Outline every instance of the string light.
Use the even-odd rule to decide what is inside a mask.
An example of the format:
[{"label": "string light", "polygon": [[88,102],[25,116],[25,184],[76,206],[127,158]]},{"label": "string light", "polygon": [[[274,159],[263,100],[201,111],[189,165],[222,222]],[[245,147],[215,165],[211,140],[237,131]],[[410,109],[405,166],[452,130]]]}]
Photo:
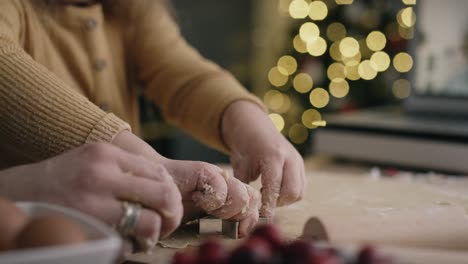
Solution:
[{"label": "string light", "polygon": [[268,74],[268,78],[271,84],[277,87],[280,87],[286,84],[289,77],[279,71],[278,67],[275,66],[270,70]]},{"label": "string light", "polygon": [[306,1],[302,0],[292,0],[289,6],[289,13],[292,18],[297,19],[302,19],[308,16],[308,9],[309,5]]},{"label": "string light", "polygon": [[294,73],[297,69],[297,63],[296,59],[291,56],[287,55],[286,56],[282,56],[278,61],[277,65],[278,69],[278,71],[284,75],[290,75]]},{"label": "string light", "polygon": [[392,91],[395,97],[399,99],[404,99],[408,97],[409,97],[411,89],[411,85],[409,81],[405,79],[399,79],[395,81],[394,82],[392,86]]},{"label": "string light", "polygon": [[336,78],[331,81],[329,86],[330,94],[337,98],[342,98],[346,96],[348,94],[349,90],[349,86],[348,82],[344,79],[340,78]]},{"label": "string light", "polygon": [[352,57],[356,55],[359,51],[359,44],[357,40],[351,37],[346,37],[340,41],[339,48],[339,49],[343,56],[348,57]]},{"label": "string light", "polygon": [[295,50],[300,53],[306,53],[307,51],[307,47],[305,42],[301,39],[299,35],[296,35],[293,40],[293,45]]},{"label": "string light", "polygon": [[366,43],[368,48],[373,51],[378,51],[383,50],[386,44],[386,39],[385,35],[382,32],[378,31],[373,31],[367,36],[366,41]]},{"label": "string light", "polygon": [[397,14],[397,21],[400,26],[406,28],[413,27],[416,21],[416,15],[413,9],[413,7],[407,7],[405,8],[400,10]]},{"label": "string light", "polygon": [[307,110],[303,112],[301,120],[303,125],[308,128],[313,129],[317,127],[317,125],[312,124],[317,121],[321,121],[322,119],[321,114],[315,109],[307,109]]},{"label": "string light", "polygon": [[371,80],[375,78],[377,74],[377,69],[378,69],[377,65],[373,62],[369,60],[365,60],[361,62],[358,67],[358,72],[361,78],[365,80]]},{"label": "string light", "polygon": [[315,41],[309,42],[307,44],[307,51],[310,55],[315,56],[317,57],[322,55],[326,52],[327,48],[327,44],[325,40],[323,38],[319,37],[314,40]]},{"label": "string light", "polygon": [[310,19],[315,20],[323,20],[328,14],[328,10],[327,6],[324,2],[320,1],[314,1],[310,3],[309,7],[309,11],[308,16],[309,14]]},{"label": "string light", "polygon": [[406,5],[416,5],[416,0],[402,0],[402,2]]},{"label": "string light", "polygon": [[344,79],[346,76],[346,69],[344,65],[340,63],[333,63],[328,67],[327,71],[327,75],[330,80],[333,80],[337,78],[340,79]]},{"label": "string light", "polygon": [[353,3],[353,0],[335,0],[336,4],[341,5],[349,5]]},{"label": "string light", "polygon": [[306,93],[310,91],[312,89],[313,85],[313,80],[311,76],[309,74],[305,73],[299,73],[294,77],[293,82],[293,86],[296,91],[300,93]]},{"label": "string light", "polygon": [[342,59],[342,55],[339,49],[339,41],[334,41],[330,47],[329,52],[329,53],[332,58],[336,61],[341,61]]},{"label": "string light", "polygon": [[321,88],[314,88],[310,94],[309,98],[310,102],[314,107],[318,108],[322,108],[326,106],[329,102],[329,95],[327,91],[325,89]]},{"label": "string light", "polygon": [[377,67],[377,71],[382,72],[386,71],[389,68],[390,64],[390,58],[388,54],[382,51],[378,51],[373,54],[370,59]]},{"label": "string light", "polygon": [[308,131],[306,127],[305,127],[301,124],[294,124],[289,130],[288,135],[292,142],[296,144],[301,144],[305,142],[307,140],[308,136]]},{"label": "string light", "polygon": [[360,79],[360,75],[358,71],[359,63],[358,61],[353,61],[351,62],[346,64],[346,77],[347,79],[355,81]]},{"label": "string light", "polygon": [[269,115],[269,116],[276,128],[280,133],[284,128],[285,124],[285,122],[282,116],[278,114],[274,113],[270,114]]},{"label": "string light", "polygon": [[407,53],[405,52],[401,52],[396,55],[395,56],[393,60],[393,65],[395,69],[399,72],[406,72],[410,71],[413,65],[413,61],[411,56]]},{"label": "string light", "polygon": [[313,42],[319,37],[320,33],[319,27],[314,23],[310,22],[306,22],[300,27],[299,31],[299,35],[301,39],[307,43]]}]

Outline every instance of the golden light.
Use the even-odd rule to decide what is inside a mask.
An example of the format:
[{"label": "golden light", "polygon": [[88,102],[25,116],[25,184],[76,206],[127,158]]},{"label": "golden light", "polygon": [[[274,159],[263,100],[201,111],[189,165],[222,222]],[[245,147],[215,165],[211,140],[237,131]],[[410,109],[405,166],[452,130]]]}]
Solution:
[{"label": "golden light", "polygon": [[405,28],[400,26],[398,26],[398,32],[401,37],[405,39],[410,39],[414,38],[414,27],[409,28]]},{"label": "golden light", "polygon": [[322,108],[326,106],[329,102],[329,96],[328,92],[325,89],[321,88],[314,88],[310,94],[309,98],[310,102],[314,107],[318,108]]},{"label": "golden light", "polygon": [[382,72],[386,70],[387,70],[390,65],[391,60],[388,54],[382,51],[378,51],[373,54],[370,59],[373,63],[374,62],[377,67],[377,71]]},{"label": "golden light", "polygon": [[348,82],[344,79],[338,78],[331,80],[329,87],[330,94],[337,98],[342,98],[346,96],[349,92],[349,86]]},{"label": "golden light", "polygon": [[283,114],[289,111],[291,107],[291,101],[290,97],[286,94],[281,94],[283,98],[282,100],[283,102],[277,109],[273,109],[275,112]]},{"label": "golden light", "polygon": [[413,65],[413,60],[411,56],[408,53],[404,52],[399,52],[393,59],[393,65],[395,69],[399,72],[406,72],[410,71]]},{"label": "golden light", "polygon": [[284,128],[285,123],[283,117],[281,115],[274,113],[270,114],[269,115],[269,116],[275,126],[277,130],[281,132]]},{"label": "golden light", "polygon": [[344,65],[340,63],[333,63],[328,67],[327,71],[327,75],[330,80],[332,80],[338,78],[344,79],[346,76],[346,70],[345,65]]},{"label": "golden light", "polygon": [[326,52],[327,48],[327,44],[325,40],[323,38],[319,37],[315,39],[315,41],[307,43],[307,51],[310,55],[315,56],[320,56],[324,54]]},{"label": "golden light", "polygon": [[279,109],[283,106],[284,102],[284,98],[285,98],[282,93],[275,90],[269,90],[264,96],[264,101],[267,107],[273,110]]},{"label": "golden light", "polygon": [[307,139],[308,135],[308,131],[307,128],[300,124],[294,124],[289,130],[288,135],[291,141],[296,144],[300,144],[304,143]]},{"label": "golden light", "polygon": [[361,78],[365,80],[371,80],[375,78],[377,74],[377,65],[373,62],[369,60],[365,60],[361,62],[358,67],[358,72]]},{"label": "golden light", "polygon": [[343,24],[336,22],[332,23],[327,27],[327,29],[326,34],[328,39],[332,41],[338,41],[346,37],[347,32],[345,27]]},{"label": "golden light", "polygon": [[327,6],[324,2],[320,1],[314,1],[310,3],[309,8],[309,14],[308,12],[309,17],[313,20],[323,20],[328,14],[328,10]]},{"label": "golden light", "polygon": [[296,91],[300,93],[306,93],[310,91],[312,89],[313,85],[313,80],[311,76],[309,74],[305,73],[299,73],[294,77],[293,82],[293,86]]},{"label": "golden light", "polygon": [[286,56],[282,56],[278,61],[277,66],[278,66],[278,70],[284,75],[290,75],[294,73],[297,69],[297,64],[296,59],[291,56],[287,55]]},{"label": "golden light", "polygon": [[332,58],[336,61],[341,61],[342,55],[339,49],[339,41],[337,41],[332,43],[329,49],[329,53]]},{"label": "golden light", "polygon": [[311,123],[316,126],[320,126],[325,127],[327,123],[326,122],[325,120],[321,120],[319,121],[315,121]]},{"label": "golden light", "polygon": [[268,78],[271,84],[277,87],[280,87],[286,84],[288,80],[288,76],[284,74],[282,74],[276,66],[271,69],[270,70],[268,74]]},{"label": "golden light", "polygon": [[367,36],[366,41],[366,43],[369,49],[373,51],[378,51],[383,50],[386,44],[386,38],[384,34],[382,32],[378,31],[373,31]]},{"label": "golden light", "polygon": [[413,7],[407,7],[405,8],[400,10],[397,14],[397,20],[400,26],[406,28],[413,27],[416,21],[416,15],[413,9]]},{"label": "golden light", "polygon": [[392,86],[392,91],[395,97],[399,99],[404,99],[408,97],[410,95],[411,91],[411,85],[409,81],[405,79],[399,79],[395,81],[394,82]]},{"label": "golden light", "polygon": [[353,81],[358,80],[360,79],[360,75],[358,71],[359,63],[360,62],[354,61],[353,61],[345,65],[346,69],[346,78]]},{"label": "golden light", "polygon": [[302,40],[308,43],[313,42],[319,38],[320,32],[319,27],[314,23],[310,22],[306,22],[300,27],[299,31],[299,35]]},{"label": "golden light", "polygon": [[336,4],[341,5],[349,5],[353,3],[353,0],[335,0]]},{"label": "golden light", "polygon": [[291,17],[297,19],[301,19],[307,17],[309,9],[309,5],[306,1],[302,0],[294,0],[290,3],[289,8],[289,13]]},{"label": "golden light", "polygon": [[306,127],[312,129],[317,127],[317,125],[312,124],[317,121],[321,121],[322,118],[320,112],[314,109],[309,109],[303,112],[301,120],[302,120],[302,124]]},{"label": "golden light", "polygon": [[402,0],[402,2],[406,5],[416,5],[416,0]]},{"label": "golden light", "polygon": [[360,52],[357,53],[357,54],[351,57],[348,57],[342,56],[342,60],[345,65],[348,65],[346,64],[357,62],[358,64],[361,60],[362,56]]},{"label": "golden light", "polygon": [[299,35],[296,35],[293,40],[293,45],[296,51],[300,53],[306,53],[307,51],[306,42],[305,42],[301,39]]},{"label": "golden light", "polygon": [[351,37],[346,37],[340,41],[339,48],[339,49],[343,56],[348,57],[352,57],[356,55],[359,51],[359,44],[357,40]]}]

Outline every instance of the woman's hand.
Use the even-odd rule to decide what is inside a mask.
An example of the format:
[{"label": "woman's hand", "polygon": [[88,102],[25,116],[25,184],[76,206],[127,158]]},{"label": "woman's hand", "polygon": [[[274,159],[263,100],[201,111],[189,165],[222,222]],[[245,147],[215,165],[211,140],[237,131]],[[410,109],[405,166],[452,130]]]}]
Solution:
[{"label": "woman's hand", "polygon": [[172,177],[183,197],[184,215],[184,220],[189,220],[203,215],[207,213],[222,219],[230,219],[240,221],[239,232],[239,236],[245,236],[251,230],[258,220],[258,212],[260,204],[260,195],[256,190],[235,178],[229,176],[221,169],[214,165],[203,162],[174,160],[168,159],[162,156],[145,142],[128,131],[121,131],[111,143],[127,151],[143,156],[154,163],[164,166]]},{"label": "woman's hand", "polygon": [[13,200],[24,200],[50,202],[74,208],[94,216],[111,225],[117,225],[124,214],[121,199],[139,203],[143,206],[134,230],[135,235],[157,241],[160,237],[164,237],[171,233],[180,223],[183,211],[180,193],[172,178],[163,166],[149,161],[145,158],[131,154],[109,144],[89,144],[45,161],[6,170],[0,173],[0,195],[5,196]]},{"label": "woman's hand", "polygon": [[235,177],[247,183],[257,179],[261,174],[262,190],[261,188],[262,200],[261,215],[269,217],[274,216],[274,210],[277,205],[288,205],[301,199],[303,195],[303,189],[305,178],[303,159],[293,146],[278,132],[267,115],[257,106],[252,103],[245,101],[238,101],[231,104],[226,110],[223,116],[222,123],[222,135],[225,142],[231,151],[231,161],[234,171]]},{"label": "woman's hand", "polygon": [[227,172],[216,166],[205,162],[172,160],[167,159],[163,164],[172,176],[182,195],[184,207],[184,220],[189,220],[207,213],[222,219],[228,219],[240,221],[239,228],[239,236],[242,237],[248,234],[258,221],[260,202],[260,195],[257,190],[233,177],[229,176]]}]

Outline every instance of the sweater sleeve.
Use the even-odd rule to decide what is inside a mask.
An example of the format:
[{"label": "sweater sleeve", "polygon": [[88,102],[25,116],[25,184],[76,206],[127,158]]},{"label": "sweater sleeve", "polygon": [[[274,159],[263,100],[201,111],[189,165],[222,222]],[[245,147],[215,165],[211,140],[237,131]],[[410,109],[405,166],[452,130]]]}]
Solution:
[{"label": "sweater sleeve", "polygon": [[43,159],[63,152],[67,150],[89,142],[110,142],[119,131],[126,129],[130,129],[128,125],[111,113],[105,113],[86,98],[75,91],[43,66],[37,63],[24,51],[19,42],[22,28],[22,10],[16,1],[1,1],[0,6],[0,150],[3,156],[8,157],[10,166]]},{"label": "sweater sleeve", "polygon": [[231,74],[209,61],[201,57],[199,53],[189,46],[180,34],[179,29],[172,19],[168,11],[160,1],[156,1],[154,5],[149,8],[134,24],[138,26],[130,44],[138,71],[138,75],[145,85],[145,95],[151,99],[160,107],[165,118],[175,124],[188,131],[192,136],[213,147],[224,152],[229,152],[222,140],[220,130],[220,124],[223,112],[232,102],[239,100],[248,100],[265,109],[261,101],[256,97],[248,92]]}]

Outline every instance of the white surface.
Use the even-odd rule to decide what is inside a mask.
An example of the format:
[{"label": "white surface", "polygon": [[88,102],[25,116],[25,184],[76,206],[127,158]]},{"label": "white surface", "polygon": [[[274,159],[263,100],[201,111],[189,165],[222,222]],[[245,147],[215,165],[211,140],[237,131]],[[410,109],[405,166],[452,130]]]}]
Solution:
[{"label": "white surface", "polygon": [[82,264],[86,263],[99,264],[107,264],[114,263],[120,251],[121,245],[121,240],[118,234],[106,225],[95,219],[82,213],[66,208],[43,203],[22,202],[15,204],[30,216],[36,216],[53,213],[63,215],[68,217],[80,224],[89,237],[90,241],[82,244],[67,246],[45,247],[44,248],[9,251],[0,254],[0,264]]}]

